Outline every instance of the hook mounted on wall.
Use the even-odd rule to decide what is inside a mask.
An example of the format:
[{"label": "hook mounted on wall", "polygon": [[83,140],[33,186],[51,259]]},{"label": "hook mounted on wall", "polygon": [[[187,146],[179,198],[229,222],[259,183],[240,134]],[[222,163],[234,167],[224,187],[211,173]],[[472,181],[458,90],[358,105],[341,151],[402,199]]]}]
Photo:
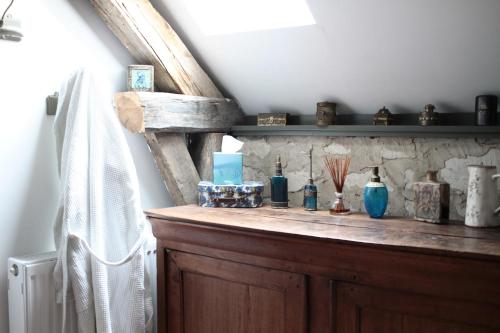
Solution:
[{"label": "hook mounted on wall", "polygon": [[11,0],[9,4],[3,13],[0,19],[0,39],[8,40],[13,41],[21,41],[23,35],[21,31],[21,25],[20,20],[17,20],[7,13],[13,4],[15,0]]},{"label": "hook mounted on wall", "polygon": [[58,100],[58,93],[56,92],[52,95],[47,96],[46,101],[46,114],[49,115],[56,115]]}]

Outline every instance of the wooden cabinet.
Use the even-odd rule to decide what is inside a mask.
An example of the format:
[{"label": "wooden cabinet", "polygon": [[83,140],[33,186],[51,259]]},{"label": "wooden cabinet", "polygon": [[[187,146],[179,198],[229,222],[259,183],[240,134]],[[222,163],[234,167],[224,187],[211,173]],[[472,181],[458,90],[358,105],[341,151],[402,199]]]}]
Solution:
[{"label": "wooden cabinet", "polygon": [[241,332],[246,333],[306,333],[306,290],[305,279],[303,275],[247,265],[195,255],[171,251],[166,256],[168,274],[167,287],[167,294],[169,314],[168,332],[201,333]]},{"label": "wooden cabinet", "polygon": [[496,318],[499,314],[497,307],[464,302],[458,300],[446,299],[436,296],[428,296],[384,290],[346,283],[339,283],[337,290],[336,302],[337,306],[335,313],[337,333],[373,333],[377,332],[398,333],[416,333],[420,332],[431,333],[454,333],[499,332],[491,327],[498,327],[499,322]]},{"label": "wooden cabinet", "polygon": [[334,218],[325,213],[307,213],[297,210],[278,211],[267,209],[205,209],[193,206],[148,211],[158,243],[158,333],[359,333],[431,333],[500,332],[500,231],[471,229],[461,226],[440,226],[398,219],[374,220],[361,216]]}]

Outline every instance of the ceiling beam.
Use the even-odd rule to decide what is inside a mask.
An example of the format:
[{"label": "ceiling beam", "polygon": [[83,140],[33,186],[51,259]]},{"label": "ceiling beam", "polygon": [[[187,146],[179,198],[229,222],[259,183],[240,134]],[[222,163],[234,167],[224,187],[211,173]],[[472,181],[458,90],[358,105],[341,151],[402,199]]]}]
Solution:
[{"label": "ceiling beam", "polygon": [[192,96],[180,94],[145,92],[122,92],[115,94],[114,101],[120,120],[124,126],[132,132],[142,132],[146,130],[166,132],[198,133],[203,132],[225,132],[243,118],[243,113],[235,102],[229,99],[209,97]]}]

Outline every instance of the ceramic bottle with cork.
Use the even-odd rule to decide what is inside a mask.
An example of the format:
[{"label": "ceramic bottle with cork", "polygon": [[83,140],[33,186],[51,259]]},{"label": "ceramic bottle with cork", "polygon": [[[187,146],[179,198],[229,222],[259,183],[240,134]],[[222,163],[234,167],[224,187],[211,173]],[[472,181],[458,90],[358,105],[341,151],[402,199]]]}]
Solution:
[{"label": "ceramic bottle with cork", "polygon": [[388,201],[388,191],[386,186],[381,180],[379,174],[379,169],[376,165],[372,167],[372,173],[371,180],[365,185],[364,192],[364,203],[366,210],[370,217],[375,218],[382,218],[384,215],[387,207]]},{"label": "ceramic bottle with cork", "polygon": [[437,181],[437,171],[429,170],[426,174],[426,180],[414,183],[415,199],[415,214],[414,218],[419,221],[434,223],[446,223],[449,217],[450,185],[446,183]]}]

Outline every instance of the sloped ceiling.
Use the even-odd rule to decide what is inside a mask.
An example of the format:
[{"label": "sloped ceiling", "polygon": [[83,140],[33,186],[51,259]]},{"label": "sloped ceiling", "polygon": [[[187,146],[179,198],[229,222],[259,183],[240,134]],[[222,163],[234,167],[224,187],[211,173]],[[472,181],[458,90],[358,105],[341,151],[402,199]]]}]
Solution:
[{"label": "sloped ceiling", "polygon": [[154,4],[173,26],[204,67],[227,93],[238,100],[247,114],[274,111],[284,111],[303,114],[314,114],[316,101],[331,100],[339,103],[339,112],[373,113],[385,104],[394,112],[419,112],[427,102],[435,104],[441,112],[459,111],[470,112],[474,110],[474,96],[483,93],[494,93],[500,95],[500,0],[307,0],[316,24],[308,26],[208,36],[204,34],[183,0],[154,0]]}]

